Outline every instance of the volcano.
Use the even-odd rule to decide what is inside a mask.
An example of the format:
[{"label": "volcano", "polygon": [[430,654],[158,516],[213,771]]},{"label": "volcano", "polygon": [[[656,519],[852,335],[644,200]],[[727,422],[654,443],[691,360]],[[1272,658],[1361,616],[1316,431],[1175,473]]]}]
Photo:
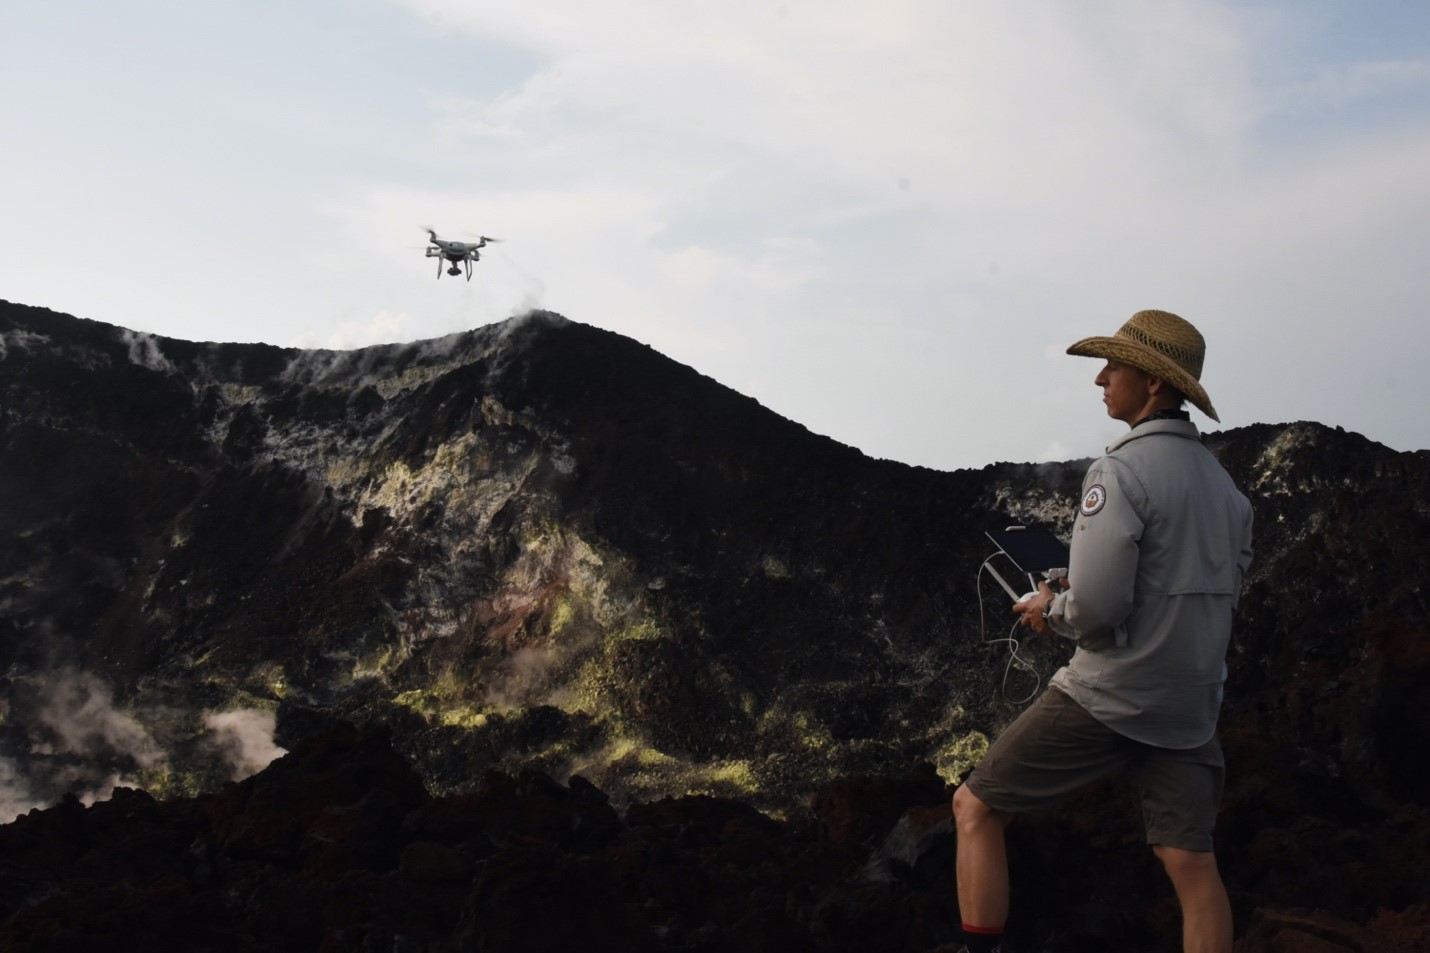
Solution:
[{"label": "volcano", "polygon": [[[946,803],[947,794],[1067,655],[1053,642],[1008,643],[1007,597],[979,571],[990,555],[985,531],[1015,522],[1068,532],[1087,460],[939,472],[877,459],[818,435],[635,341],[543,311],[440,339],[342,352],[179,341],[0,301],[0,784],[9,832],[63,829],[59,819],[131,813],[247,859],[271,849],[214,834],[296,765],[331,771],[314,752],[379,761],[389,828],[446,806],[545,796],[619,843],[661,803],[689,830],[704,803],[773,859],[780,837],[802,838],[883,868],[908,896],[948,886],[908,857],[890,867],[890,838]],[[1426,921],[1427,892],[1430,617],[1419,567],[1430,560],[1430,452],[1401,453],[1311,421],[1241,427],[1203,437],[1255,506],[1257,556],[1237,615],[1221,729],[1230,771],[1219,850],[1248,950],[1291,935],[1396,944]],[[1035,828],[1063,863],[1087,865],[1102,851],[1145,853],[1118,797],[1089,798],[1062,828]],[[1138,936],[1094,884],[1046,911],[1043,940],[1065,913],[1086,936]],[[691,932],[620,917],[610,935],[694,949]],[[7,870],[7,911],[17,916],[46,902],[27,875]],[[375,875],[398,871],[405,846],[395,841],[357,866]],[[810,917],[771,920],[770,934],[814,944]],[[1119,888],[1157,899],[1166,885],[1146,881],[1142,859]],[[336,786],[328,808],[349,810],[374,789]],[[295,844],[326,823],[317,807],[302,816]],[[1050,873],[1028,873],[1019,891],[1055,890]],[[861,803],[853,790],[902,791]],[[606,907],[627,910],[618,885]]]}]

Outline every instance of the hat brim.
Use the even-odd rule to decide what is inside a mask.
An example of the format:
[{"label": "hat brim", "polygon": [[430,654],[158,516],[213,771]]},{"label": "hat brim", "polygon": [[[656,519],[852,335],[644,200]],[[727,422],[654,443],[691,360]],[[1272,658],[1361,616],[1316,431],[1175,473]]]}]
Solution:
[{"label": "hat brim", "polygon": [[1205,390],[1196,378],[1163,354],[1124,337],[1095,336],[1077,341],[1067,349],[1067,354],[1113,360],[1137,368],[1168,383],[1186,396],[1189,401],[1210,419],[1219,423],[1219,418]]}]

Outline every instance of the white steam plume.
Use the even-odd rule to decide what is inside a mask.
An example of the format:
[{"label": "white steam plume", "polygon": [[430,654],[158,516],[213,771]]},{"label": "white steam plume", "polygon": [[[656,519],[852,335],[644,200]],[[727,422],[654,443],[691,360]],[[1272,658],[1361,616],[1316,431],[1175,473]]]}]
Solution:
[{"label": "white steam plume", "polygon": [[131,363],[160,373],[175,374],[177,370],[172,363],[163,353],[155,337],[151,334],[124,329],[120,337],[128,345],[128,357]]},{"label": "white steam plume", "polygon": [[[150,772],[165,776],[172,760],[142,723],[115,707],[112,690],[97,675],[65,668],[39,678],[34,703],[25,713],[11,712],[25,728],[25,749],[0,756],[0,825],[32,810],[48,808],[70,792],[86,805],[109,798],[117,786],[146,787],[142,780],[128,775]],[[203,721],[209,733],[200,743],[221,760],[233,780],[241,780],[261,770],[286,751],[275,744],[276,715],[271,711],[238,710],[204,713]]]},{"label": "white steam plume", "polygon": [[0,823],[7,823],[32,809],[47,806],[44,802],[34,797],[30,786],[23,777],[13,761],[7,758],[0,758]]},{"label": "white steam plume", "polygon": [[232,780],[239,781],[260,771],[277,758],[288,752],[275,744],[276,715],[270,711],[248,709],[223,712],[213,712],[205,715],[204,722],[211,733],[210,743],[230,766]]},{"label": "white steam plume", "polygon": [[53,684],[45,703],[37,713],[39,720],[53,731],[61,752],[93,757],[113,751],[128,756],[142,769],[150,769],[166,761],[166,756],[139,722],[114,708],[110,689],[94,675],[65,669]]}]

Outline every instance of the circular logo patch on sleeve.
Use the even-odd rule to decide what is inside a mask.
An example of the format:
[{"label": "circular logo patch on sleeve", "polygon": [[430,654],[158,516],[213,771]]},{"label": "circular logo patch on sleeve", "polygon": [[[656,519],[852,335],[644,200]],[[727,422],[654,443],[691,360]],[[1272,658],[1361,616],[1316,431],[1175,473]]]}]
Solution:
[{"label": "circular logo patch on sleeve", "polygon": [[1080,510],[1083,516],[1090,516],[1099,512],[1104,506],[1107,500],[1107,492],[1101,484],[1095,484],[1087,490],[1082,499]]}]

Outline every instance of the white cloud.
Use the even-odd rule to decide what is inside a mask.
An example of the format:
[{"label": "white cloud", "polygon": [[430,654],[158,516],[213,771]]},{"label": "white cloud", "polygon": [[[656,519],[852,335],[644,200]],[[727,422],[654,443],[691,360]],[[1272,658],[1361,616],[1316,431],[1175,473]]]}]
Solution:
[{"label": "white cloud", "polygon": [[[1430,64],[1396,28],[1413,13],[1211,0],[1056,2],[1052,0],[682,4],[548,0],[520,6],[441,0],[399,0],[347,12],[351,40],[381,38],[387,67],[347,73],[343,61],[324,61],[344,82],[316,87],[312,71],[264,74],[230,97],[223,70],[200,76],[214,134],[228,120],[257,137],[198,154],[144,116],[151,136],[108,165],[68,161],[80,148],[29,122],[46,112],[43,98],[11,126],[52,160],[2,159],[0,197],[17,217],[0,244],[20,299],[179,337],[346,346],[448,334],[538,307],[633,336],[819,431],[881,456],[945,468],[1036,457],[1054,440],[1081,456],[1106,442],[1089,368],[1061,353],[1076,336],[1110,332],[1140,307],[1170,308],[1202,326],[1209,339],[1208,382],[1229,426],[1291,414],[1340,424],[1405,448],[1430,443],[1426,424],[1397,408],[1430,402],[1430,387],[1407,357],[1430,349],[1426,324],[1411,317],[1430,297],[1430,280],[1413,256],[1430,242],[1426,177]],[[484,251],[470,283],[443,275],[421,254],[426,223],[456,238],[468,231],[506,239]],[[1348,364],[1362,373],[1388,361],[1363,396],[1318,386]],[[272,129],[254,128],[265,89],[300,89]],[[81,232],[125,240],[104,256],[64,260]],[[1300,373],[1268,384],[1262,366],[1288,354]],[[257,49],[241,62],[286,63]],[[57,114],[82,108],[71,88]],[[1342,16],[1360,29],[1344,46]]]},{"label": "white cloud", "polygon": [[1340,108],[1388,95],[1416,95],[1423,97],[1430,93],[1430,60],[1410,60],[1400,59],[1334,64],[1318,70],[1308,77],[1277,90],[1273,105],[1280,109],[1322,114],[1327,109]]}]

